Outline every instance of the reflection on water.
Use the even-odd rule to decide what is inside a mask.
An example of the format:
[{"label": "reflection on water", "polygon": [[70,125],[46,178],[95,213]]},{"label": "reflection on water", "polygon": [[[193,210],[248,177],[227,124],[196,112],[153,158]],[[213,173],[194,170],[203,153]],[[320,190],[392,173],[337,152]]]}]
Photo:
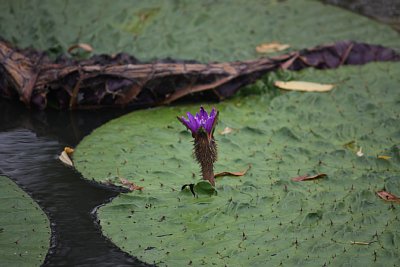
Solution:
[{"label": "reflection on water", "polygon": [[31,195],[48,215],[52,226],[52,247],[46,258],[44,266],[147,266],[123,252],[102,236],[94,217],[91,213],[97,206],[105,203],[117,195],[117,191],[83,180],[79,173],[61,164],[57,159],[57,155],[66,145],[75,146],[81,138],[93,129],[108,120],[123,113],[119,111],[86,112],[74,113],[53,111],[43,112],[28,111],[24,108],[0,99],[0,174],[4,174],[18,183],[27,193]]}]

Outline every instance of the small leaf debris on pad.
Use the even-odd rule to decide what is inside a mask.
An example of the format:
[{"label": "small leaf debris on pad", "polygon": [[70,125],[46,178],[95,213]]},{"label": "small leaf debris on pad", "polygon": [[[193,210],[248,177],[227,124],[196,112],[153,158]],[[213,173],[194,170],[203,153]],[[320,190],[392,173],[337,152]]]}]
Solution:
[{"label": "small leaf debris on pad", "polygon": [[65,147],[64,150],[68,155],[69,156],[71,157],[74,152],[74,149],[70,147]]},{"label": "small leaf debris on pad", "polygon": [[293,178],[292,177],[292,181],[296,181],[296,182],[300,181],[304,181],[313,180],[325,177],[328,175],[324,173],[318,173],[320,174],[312,175],[313,176],[306,175]]},{"label": "small leaf debris on pad", "polygon": [[73,167],[73,163],[70,157],[73,154],[74,150],[74,149],[69,147],[65,147],[64,149],[58,158],[62,162],[66,165],[72,167]]},{"label": "small leaf debris on pad", "polygon": [[73,45],[69,47],[67,51],[71,54],[74,50],[79,49],[77,48],[84,50],[85,52],[89,52],[89,53],[93,51],[93,50],[92,46],[86,43],[80,43]]},{"label": "small leaf debris on pad", "polygon": [[259,53],[270,53],[282,51],[287,49],[291,46],[288,44],[282,44],[278,42],[272,42],[270,43],[265,43],[261,44],[256,47],[256,51]]},{"label": "small leaf debris on pad", "polygon": [[382,199],[386,201],[400,203],[400,198],[386,191],[382,190],[383,191],[379,191],[375,193]]},{"label": "small leaf debris on pad", "polygon": [[333,84],[325,84],[317,83],[302,81],[290,81],[286,82],[282,81],[275,81],[274,84],[277,87],[281,89],[289,90],[294,91],[315,92],[326,92],[331,90],[335,87],[334,86]]},{"label": "small leaf debris on pad", "polygon": [[353,245],[369,245],[375,242],[378,242],[375,240],[373,241],[365,242],[355,241],[351,241],[349,242]]},{"label": "small leaf debris on pad", "polygon": [[231,176],[244,176],[251,167],[251,165],[249,165],[247,169],[239,172],[231,172],[227,171],[214,174],[215,179],[216,178],[218,177]]},{"label": "small leaf debris on pad", "polygon": [[229,127],[225,127],[222,131],[219,131],[219,134],[224,135],[225,135],[229,134],[233,132],[233,129]]},{"label": "small leaf debris on pad", "polygon": [[137,190],[141,191],[145,188],[144,187],[136,185],[136,184],[124,178],[120,177],[119,178],[119,179],[122,185],[123,185],[127,186],[130,191],[134,191]]}]

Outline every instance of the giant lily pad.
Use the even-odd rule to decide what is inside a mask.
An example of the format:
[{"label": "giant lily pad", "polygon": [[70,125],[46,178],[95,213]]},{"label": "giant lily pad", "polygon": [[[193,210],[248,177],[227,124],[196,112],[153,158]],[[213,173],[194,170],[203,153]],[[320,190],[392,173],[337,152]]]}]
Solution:
[{"label": "giant lily pad", "polygon": [[[118,174],[140,185],[145,190],[123,194],[99,209],[98,214],[104,234],[122,249],[146,262],[172,266],[193,265],[238,266],[293,265],[332,266],[392,266],[397,264],[400,253],[399,209],[377,197],[376,192],[383,189],[400,196],[400,162],[399,101],[400,63],[375,63],[360,67],[348,67],[327,71],[308,70],[292,74],[293,79],[337,84],[333,91],[322,93],[309,93],[295,92],[283,93],[272,99],[269,93],[235,99],[216,105],[220,112],[219,130],[227,127],[236,129],[229,134],[216,136],[219,149],[219,160],[216,165],[216,172],[242,170],[251,163],[252,167],[245,176],[217,179],[216,195],[199,194],[195,198],[190,192],[180,191],[182,184],[199,182],[199,168],[191,157],[191,136],[177,120],[175,116],[199,109],[197,105],[186,105],[134,112],[110,122],[96,130],[79,144],[74,155],[75,166],[86,178],[105,183],[115,181]],[[306,182],[294,182],[291,178],[306,175],[312,176],[320,173],[327,174],[324,178]],[[391,156],[390,160],[378,159],[377,155]],[[358,147],[362,147],[363,157],[356,154]],[[356,144],[355,150],[348,147],[349,143]],[[260,81],[256,86],[264,87]]]},{"label": "giant lily pad", "polygon": [[40,266],[43,262],[50,244],[50,230],[48,218],[35,202],[13,182],[6,177],[0,176],[0,232],[0,266]]},{"label": "giant lily pad", "polygon": [[204,62],[213,61],[244,60],[261,56],[255,50],[259,44],[277,41],[290,45],[290,49],[297,50],[325,43],[348,39],[398,48],[399,40],[398,33],[386,26],[362,16],[317,1],[301,0],[272,1],[256,0],[249,2],[240,0],[224,1],[163,1],[153,0],[129,2],[100,0],[72,1],[35,0],[30,1],[16,0],[0,1],[0,30],[2,37],[21,47],[33,46],[38,49],[46,50],[54,55],[67,51],[71,46],[81,43],[91,44],[94,53],[104,53],[111,54],[122,51],[130,53],[144,60],[169,57],[184,59],[196,59]]}]

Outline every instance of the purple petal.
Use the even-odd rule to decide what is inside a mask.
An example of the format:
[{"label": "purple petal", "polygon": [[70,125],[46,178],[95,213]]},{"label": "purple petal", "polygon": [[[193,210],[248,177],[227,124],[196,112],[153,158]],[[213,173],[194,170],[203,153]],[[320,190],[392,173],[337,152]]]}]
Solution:
[{"label": "purple petal", "polygon": [[187,115],[189,120],[190,128],[193,133],[197,131],[200,126],[198,120],[196,120],[196,119],[192,114],[188,112]]},{"label": "purple petal", "polygon": [[212,132],[216,117],[217,112],[216,112],[215,108],[212,108],[212,110],[209,115],[206,110],[202,107],[201,106],[199,112],[194,115],[196,116],[194,116],[189,112],[187,112],[187,120],[183,115],[180,119],[181,123],[183,124],[194,134],[198,132],[200,128],[203,128],[209,135]]},{"label": "purple petal", "polygon": [[212,128],[214,124],[216,113],[215,109],[214,107],[210,113],[210,115],[206,122],[205,127],[206,131],[210,134],[212,130]]},{"label": "purple petal", "polygon": [[211,110],[210,115],[209,117],[213,119],[214,120],[216,115],[216,111],[215,108],[212,108],[212,112]]},{"label": "purple petal", "polygon": [[208,115],[207,111],[204,111],[206,110],[202,107],[200,107],[200,115],[202,119],[207,120],[208,119]]},{"label": "purple petal", "polygon": [[210,134],[211,133],[214,121],[214,119],[210,119],[206,122],[205,127],[206,131]]},{"label": "purple petal", "polygon": [[186,119],[183,115],[180,119],[180,122],[186,126],[186,128],[192,130],[191,127],[190,122],[187,120]]}]

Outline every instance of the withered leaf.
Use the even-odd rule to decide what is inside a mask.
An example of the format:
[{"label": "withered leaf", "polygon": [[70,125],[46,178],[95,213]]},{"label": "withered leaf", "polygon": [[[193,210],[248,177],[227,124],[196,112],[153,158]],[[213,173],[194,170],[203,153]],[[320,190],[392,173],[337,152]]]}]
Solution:
[{"label": "withered leaf", "polygon": [[309,175],[300,176],[298,177],[292,178],[292,181],[304,181],[313,180],[325,177],[328,175],[324,173],[320,173],[318,174],[309,176]]},{"label": "withered leaf", "polygon": [[377,158],[380,159],[388,160],[392,158],[390,156],[382,155],[378,155]]},{"label": "withered leaf", "polygon": [[93,50],[92,46],[86,43],[80,43],[73,45],[69,47],[67,51],[69,52],[67,53],[71,53],[75,50],[78,49],[78,48],[83,50],[87,52],[92,52]]},{"label": "withered leaf", "polygon": [[290,81],[286,82],[282,81],[275,81],[274,84],[277,87],[281,89],[296,91],[313,92],[326,92],[332,90],[334,86],[333,84],[325,84],[317,83],[302,81]]},{"label": "withered leaf", "polygon": [[145,188],[144,187],[136,185],[136,184],[124,178],[120,177],[119,178],[119,179],[121,183],[122,184],[128,187],[129,190],[132,191],[138,190],[141,191]]},{"label": "withered leaf", "polygon": [[63,151],[62,152],[59,157],[59,160],[68,166],[73,167],[73,163],[72,161],[65,150]]},{"label": "withered leaf", "polygon": [[228,134],[234,131],[233,130],[233,129],[229,127],[225,127],[222,131],[219,132],[219,134],[224,135]]},{"label": "withered leaf", "polygon": [[282,51],[287,49],[291,46],[287,44],[282,44],[278,42],[272,42],[270,43],[265,43],[261,44],[256,47],[256,51],[259,53],[269,53]]},{"label": "withered leaf", "polygon": [[251,165],[249,165],[248,168],[242,171],[236,172],[231,172],[227,171],[214,174],[214,176],[215,178],[227,176],[244,176],[251,167]]},{"label": "withered leaf", "polygon": [[382,199],[386,201],[400,203],[400,198],[386,191],[382,190],[375,193]]},{"label": "withered leaf", "polygon": [[[141,62],[131,55],[124,53],[112,55],[96,55],[88,59],[72,60],[65,58],[61,60],[54,61],[42,52],[29,49],[19,49],[14,47],[6,41],[0,40],[0,68],[4,69],[4,77],[0,77],[3,82],[15,81],[12,87],[0,86],[0,95],[9,98],[16,97],[27,105],[45,109],[51,103],[60,109],[90,109],[102,107],[123,107],[127,106],[141,108],[169,104],[181,98],[186,97],[202,101],[212,99],[222,100],[235,95],[237,91],[260,78],[267,73],[279,69],[285,69],[296,71],[309,67],[320,69],[336,68],[342,65],[359,65],[374,61],[399,61],[400,55],[395,50],[378,45],[373,45],[348,41],[339,41],[335,43],[288,53],[271,58],[260,58],[255,60],[245,61],[213,63],[202,64],[191,60],[157,60],[150,62]],[[49,93],[57,95],[56,99],[49,101]],[[84,96],[81,100],[77,96],[77,92]],[[80,45],[82,49],[90,50],[91,48]],[[48,87],[55,90],[43,90]],[[208,90],[207,94],[201,93]],[[175,86],[166,86],[170,84]]]},{"label": "withered leaf", "polygon": [[65,147],[64,150],[68,155],[68,156],[72,156],[72,155],[74,151],[74,149],[70,147]]}]

